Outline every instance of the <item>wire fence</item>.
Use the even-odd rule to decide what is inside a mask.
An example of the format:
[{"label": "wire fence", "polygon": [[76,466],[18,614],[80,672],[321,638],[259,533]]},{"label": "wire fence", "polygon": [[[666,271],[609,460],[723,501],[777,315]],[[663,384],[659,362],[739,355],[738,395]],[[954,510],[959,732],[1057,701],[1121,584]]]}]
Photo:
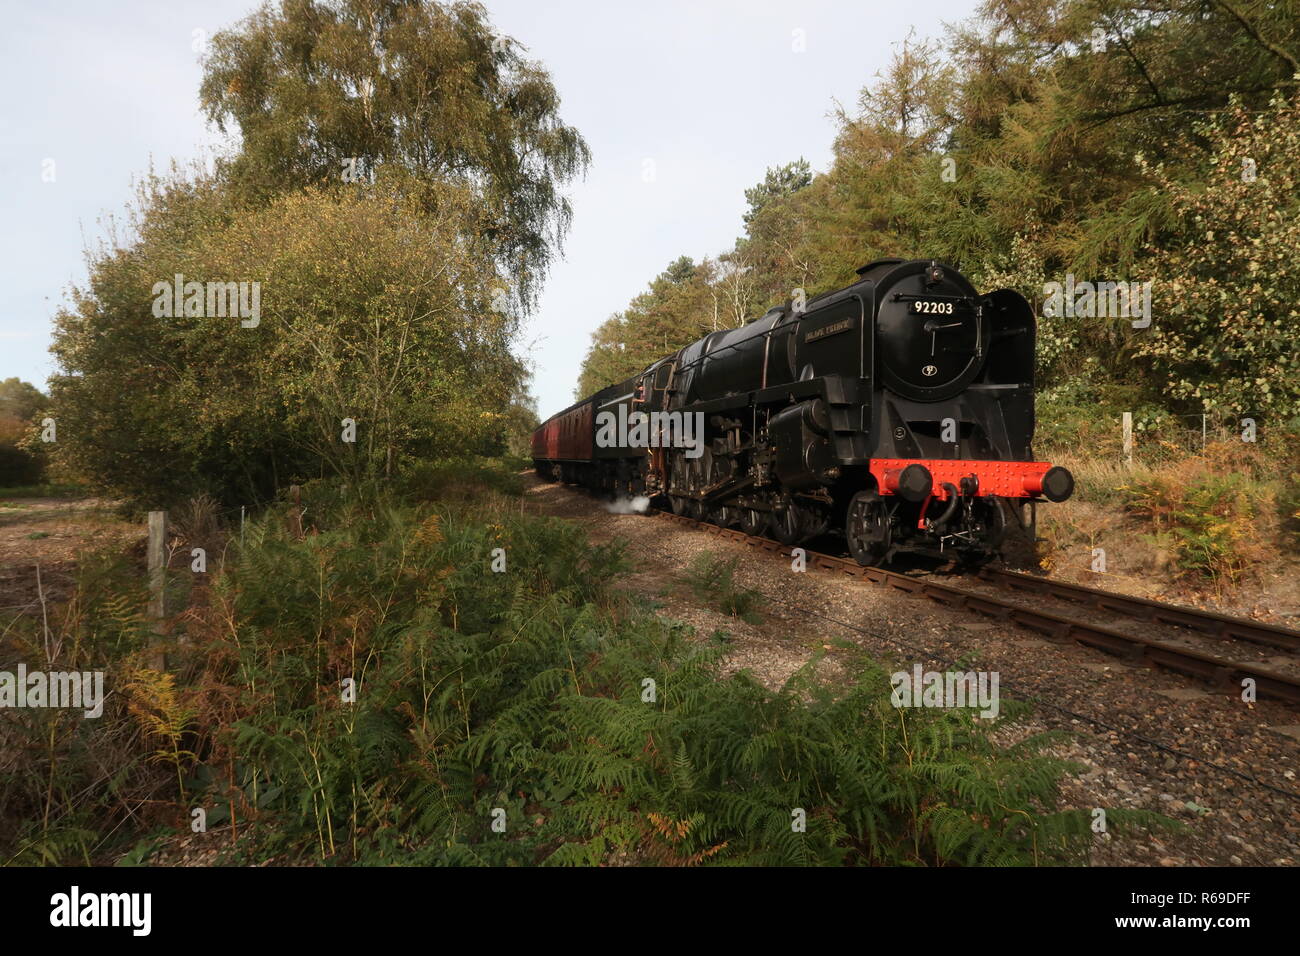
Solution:
[{"label": "wire fence", "polygon": [[[173,568],[177,554],[183,554],[176,541],[184,542],[185,548],[194,542],[190,540],[201,525],[209,532],[217,532],[221,541],[242,547],[247,529],[254,518],[262,515],[269,509],[275,509],[280,502],[276,501],[259,504],[222,505],[205,495],[182,503],[171,510],[163,512],[163,533],[157,546],[163,567]],[[39,597],[23,603],[0,605],[0,613],[10,615],[39,614],[45,602]],[[39,574],[42,568],[48,568],[48,562],[33,560],[25,571]],[[139,522],[140,537],[149,537],[150,525],[147,519]],[[301,511],[293,526],[300,535],[302,527]],[[295,504],[295,487],[288,492],[291,506]],[[184,553],[183,560],[189,562],[190,556]]]},{"label": "wire fence", "polygon": [[1290,436],[1278,432],[1259,416],[1234,413],[1213,413],[1180,415],[1148,414],[1139,412],[1109,413],[1054,428],[1050,420],[1041,423],[1034,450],[1049,454],[1101,461],[1141,461],[1154,464],[1195,456],[1220,453],[1235,446],[1245,454],[1254,449],[1267,454],[1275,440],[1285,440]]},{"label": "wire fence", "polygon": [[1263,438],[1259,420],[1253,416],[1245,415],[1202,414],[1173,416],[1174,424],[1154,429],[1151,436],[1175,445],[1190,454],[1203,453],[1211,444],[1237,442],[1256,444]]}]

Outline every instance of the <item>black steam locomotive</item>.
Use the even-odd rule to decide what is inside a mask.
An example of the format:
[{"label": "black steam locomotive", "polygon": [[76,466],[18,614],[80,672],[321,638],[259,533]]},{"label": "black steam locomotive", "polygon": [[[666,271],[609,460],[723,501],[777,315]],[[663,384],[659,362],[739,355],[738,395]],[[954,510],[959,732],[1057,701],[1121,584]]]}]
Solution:
[{"label": "black steam locomotive", "polygon": [[931,260],[880,259],[859,269],[856,283],[808,301],[802,310],[790,302],[737,329],[716,331],[549,419],[533,434],[532,453],[539,475],[617,494],[664,499],[679,513],[797,545],[832,530],[842,531],[852,555],[863,564],[884,563],[901,551],[942,552],[975,565],[996,554],[1012,521],[1031,531],[1037,500],[1064,501],[1074,489],[1068,470],[1033,460],[1035,316],[1024,297],[1006,288],[981,296],[960,272]]}]

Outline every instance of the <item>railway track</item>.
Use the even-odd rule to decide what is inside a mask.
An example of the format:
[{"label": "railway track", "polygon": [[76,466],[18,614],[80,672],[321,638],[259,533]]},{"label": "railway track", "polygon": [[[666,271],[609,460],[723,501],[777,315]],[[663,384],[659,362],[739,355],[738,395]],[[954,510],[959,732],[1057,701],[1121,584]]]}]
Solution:
[{"label": "railway track", "polygon": [[[1103,624],[1024,605],[998,595],[876,567],[862,567],[852,559],[805,550],[808,566],[848,575],[941,603],[1030,628],[1058,642],[1074,641],[1126,659],[1130,662],[1158,666],[1206,680],[1224,689],[1240,692],[1244,679],[1253,679],[1258,694],[1300,706],[1300,672],[1290,673],[1256,662],[1230,658],[1211,650],[1185,646],[1172,640],[1126,632]],[[1242,640],[1291,652],[1300,651],[1300,632],[1245,619],[1138,598],[998,569],[984,569],[978,578],[1008,592],[1053,598],[1147,622],[1176,626],[1226,640]],[[655,517],[741,543],[766,553],[789,556],[792,550],[778,542],[655,509]]]},{"label": "railway track", "polygon": [[1013,590],[1052,597],[1143,620],[1180,626],[1225,639],[1236,639],[1290,651],[1300,650],[1300,632],[1278,626],[1204,610],[1182,607],[1166,603],[1038,577],[1002,569],[985,568],[980,571],[980,578]]}]

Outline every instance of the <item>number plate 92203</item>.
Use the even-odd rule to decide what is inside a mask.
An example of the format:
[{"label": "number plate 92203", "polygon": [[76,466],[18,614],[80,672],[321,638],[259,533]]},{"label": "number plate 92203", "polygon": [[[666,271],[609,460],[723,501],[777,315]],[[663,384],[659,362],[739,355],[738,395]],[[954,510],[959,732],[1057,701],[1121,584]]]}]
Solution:
[{"label": "number plate 92203", "polygon": [[913,302],[912,312],[923,314],[953,314],[954,310],[954,303],[949,302],[926,300],[917,300]]}]

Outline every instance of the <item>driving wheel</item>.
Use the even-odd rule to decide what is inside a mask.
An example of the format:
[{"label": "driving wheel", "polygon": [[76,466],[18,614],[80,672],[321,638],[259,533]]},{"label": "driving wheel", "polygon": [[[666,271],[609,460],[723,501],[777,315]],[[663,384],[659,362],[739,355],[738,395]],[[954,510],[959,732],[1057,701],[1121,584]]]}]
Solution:
[{"label": "driving wheel", "polygon": [[867,566],[877,564],[887,557],[892,539],[889,520],[884,503],[875,491],[863,490],[854,495],[848,506],[846,522],[846,540],[851,554],[860,565]]}]

